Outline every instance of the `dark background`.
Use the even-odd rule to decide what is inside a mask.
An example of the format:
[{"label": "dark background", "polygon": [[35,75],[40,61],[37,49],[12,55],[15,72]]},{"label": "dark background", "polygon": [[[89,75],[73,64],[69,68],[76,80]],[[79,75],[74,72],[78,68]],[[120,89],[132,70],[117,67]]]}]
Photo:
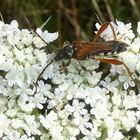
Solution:
[{"label": "dark background", "polygon": [[[116,19],[123,21],[125,23],[131,22],[133,27],[134,31],[136,31],[137,23],[140,19],[140,0],[84,0],[27,0],[0,0],[0,11],[2,14],[5,23],[9,23],[14,19],[15,19],[19,22],[20,28],[30,28],[27,23],[24,17],[24,16],[27,17],[33,27],[35,28],[41,26],[51,15],[51,18],[45,27],[44,30],[49,30],[47,31],[52,32],[59,31],[59,37],[56,42],[55,40],[55,45],[59,47],[62,45],[65,40],[72,42],[75,40],[91,40],[94,34],[95,28],[95,23],[100,21],[97,17],[98,16],[101,20],[102,22],[109,21]],[[112,13],[106,9],[108,4],[108,7],[112,9]],[[96,9],[99,7],[100,8],[100,12]]]}]

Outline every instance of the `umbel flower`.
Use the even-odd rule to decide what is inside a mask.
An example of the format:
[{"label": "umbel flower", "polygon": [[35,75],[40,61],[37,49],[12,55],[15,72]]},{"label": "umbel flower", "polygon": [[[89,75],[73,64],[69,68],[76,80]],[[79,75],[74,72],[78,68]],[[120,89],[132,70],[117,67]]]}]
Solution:
[{"label": "umbel flower", "polygon": [[[6,24],[0,21],[0,100],[0,139],[5,140],[34,140],[38,139],[43,140],[75,140],[79,139],[84,140],[111,140],[140,139],[140,82],[139,84],[140,76],[140,23],[138,23],[137,31],[138,35],[136,37],[131,29],[131,24],[124,24],[123,22],[117,21],[117,25],[112,23],[118,38],[129,45],[126,51],[115,55],[127,65],[133,74],[131,78],[123,65],[119,66],[111,65],[106,74],[100,65],[100,62],[93,59],[82,60],[80,66],[76,59],[72,59],[70,65],[66,67],[66,71],[60,71],[62,65],[62,61],[54,62],[47,68],[38,83],[36,94],[35,91],[35,85],[33,84],[42,70],[54,57],[55,53],[51,54],[47,54],[45,51],[46,44],[36,35],[26,29],[19,29],[17,21],[13,20],[10,24]],[[48,44],[58,38],[58,33],[49,33],[40,29],[37,29],[37,32]],[[105,40],[113,40],[112,30],[108,27],[100,36]],[[81,68],[81,64],[86,67],[87,71],[85,71]],[[100,25],[96,24],[97,29],[99,29]]]}]

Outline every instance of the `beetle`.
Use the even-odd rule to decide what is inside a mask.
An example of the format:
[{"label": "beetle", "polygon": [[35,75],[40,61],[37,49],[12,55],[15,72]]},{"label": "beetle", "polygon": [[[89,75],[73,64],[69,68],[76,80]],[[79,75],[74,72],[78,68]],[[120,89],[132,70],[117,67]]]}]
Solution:
[{"label": "beetle", "polygon": [[[38,76],[36,82],[35,81],[36,89],[37,91],[37,83],[40,78],[44,72],[47,67],[52,63],[55,61],[59,61],[63,59],[67,59],[68,60],[73,59],[82,60],[89,56],[94,57],[92,58],[102,62],[109,63],[116,65],[124,65],[129,75],[131,76],[132,74],[128,67],[121,61],[117,59],[113,58],[95,58],[95,56],[100,54],[103,53],[115,53],[113,52],[120,53],[126,51],[126,50],[129,45],[121,41],[119,41],[116,39],[116,35],[113,27],[111,23],[109,22],[107,22],[102,25],[97,33],[94,38],[92,42],[78,41],[74,41],[73,45],[69,44],[64,45],[62,48],[57,51],[55,56],[54,59],[51,60],[50,63],[47,64]],[[96,42],[100,35],[110,24],[110,28],[111,27],[114,38],[114,40],[101,42]]]}]

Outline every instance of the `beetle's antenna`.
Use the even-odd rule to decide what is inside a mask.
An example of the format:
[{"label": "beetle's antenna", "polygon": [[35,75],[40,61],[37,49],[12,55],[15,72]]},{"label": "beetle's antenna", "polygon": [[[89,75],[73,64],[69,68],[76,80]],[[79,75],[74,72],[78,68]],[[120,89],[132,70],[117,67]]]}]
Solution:
[{"label": "beetle's antenna", "polygon": [[53,63],[54,59],[52,59],[43,69],[39,75],[38,76],[35,83],[34,82],[35,87],[35,91],[34,94],[37,93],[37,88],[38,82],[41,77],[46,69],[48,67]]},{"label": "beetle's antenna", "polygon": [[95,15],[97,18],[98,22],[102,25],[103,23],[97,13],[95,13]]},{"label": "beetle's antenna", "polygon": [[114,17],[110,6],[108,0],[104,0],[105,5],[109,16],[111,21],[113,21],[115,23]]},{"label": "beetle's antenna", "polygon": [[117,37],[115,36],[117,36],[114,29],[113,25],[109,22],[109,24],[111,28],[113,35],[115,42],[117,39]]},{"label": "beetle's antenna", "polygon": [[[33,33],[34,32],[45,44],[47,45],[49,44],[37,33],[30,23],[27,17],[24,17],[29,26]],[[47,47],[47,51],[50,53],[51,53],[50,48],[48,45]]]},{"label": "beetle's antenna", "polygon": [[100,18],[104,23],[105,21],[105,19],[102,13],[96,0],[92,0],[92,2]]}]

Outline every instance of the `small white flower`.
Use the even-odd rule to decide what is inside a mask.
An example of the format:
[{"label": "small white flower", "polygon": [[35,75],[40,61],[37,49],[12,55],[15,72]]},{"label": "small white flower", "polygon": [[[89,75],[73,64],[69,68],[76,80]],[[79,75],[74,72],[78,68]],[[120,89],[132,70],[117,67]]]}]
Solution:
[{"label": "small white flower", "polygon": [[124,136],[123,135],[120,131],[114,131],[116,132],[112,132],[112,136],[111,133],[108,138],[110,139],[108,140],[122,140]]},{"label": "small white flower", "polygon": [[18,22],[16,20],[12,20],[14,21],[11,21],[10,26],[13,30],[15,27],[15,29],[18,28]]},{"label": "small white flower", "polygon": [[47,63],[50,56],[47,56],[45,52],[43,51],[45,50],[42,50],[34,49],[32,53],[31,51],[30,56],[33,52],[35,54],[36,61],[40,61],[39,62],[41,66],[47,65],[45,64]]},{"label": "small white flower", "polygon": [[12,139],[10,140],[16,139],[20,139],[21,134],[20,133],[19,131],[14,129],[10,128],[10,130],[6,130],[5,135],[3,138],[3,140],[5,140]]},{"label": "small white flower", "polygon": [[69,84],[70,84],[68,80],[67,82],[62,83],[64,84],[59,85],[60,92],[61,91],[67,91]]},{"label": "small white flower", "polygon": [[135,54],[131,52],[123,52],[123,54],[120,54],[120,58],[121,57],[123,62],[128,66],[131,71],[134,71],[135,70],[137,65],[139,61],[139,57]]},{"label": "small white flower", "polygon": [[37,48],[41,48],[46,46],[48,43],[52,42],[58,38],[58,32],[54,33],[50,33],[47,31],[41,32],[43,31],[39,28],[38,27],[36,31],[40,37],[37,36],[33,38],[33,41]]},{"label": "small white flower", "polygon": [[112,118],[116,119],[114,120],[119,120],[119,119],[121,115],[121,110],[118,109],[118,106],[116,106],[115,108],[114,106],[112,113],[111,114]]},{"label": "small white flower", "polygon": [[58,32],[53,33],[49,33],[46,29],[43,33],[42,30],[39,28],[37,28],[36,32],[47,42],[45,43],[49,43],[52,42],[58,38]]},{"label": "small white flower", "polygon": [[97,84],[100,80],[102,72],[101,74],[101,72],[97,73],[94,71],[93,70],[92,75],[88,73],[86,75],[88,82],[94,86],[94,85],[98,85]]},{"label": "small white flower", "polygon": [[51,111],[48,115],[47,114],[45,119],[45,117],[41,115],[39,118],[40,118],[40,121],[41,123],[44,127],[45,128],[49,131],[53,138],[54,139],[58,138],[56,139],[61,140],[63,138],[61,132],[63,129],[63,128],[60,124],[58,120],[57,114],[53,111]]},{"label": "small white flower", "polygon": [[21,30],[17,29],[14,31],[10,32],[7,36],[7,41],[11,44],[14,49],[15,45],[19,48],[20,48],[20,49],[24,47],[23,44],[21,44],[20,38],[21,40],[20,35],[20,31]]},{"label": "small white flower", "polygon": [[31,45],[33,36],[31,33],[32,32],[30,32],[26,29],[22,29],[20,35],[20,36],[22,39],[21,38],[21,43],[26,45],[28,45],[26,46]]},{"label": "small white flower", "polygon": [[140,61],[139,61],[136,67],[136,69],[140,74]]},{"label": "small white flower", "polygon": [[140,42],[140,38],[138,37],[136,38],[135,38],[130,47],[133,52],[135,53],[139,53],[140,49],[140,44],[139,46]]},{"label": "small white flower", "polygon": [[42,134],[41,133],[39,129],[39,125],[40,126],[38,122],[35,121],[35,116],[33,115],[27,115],[25,118],[25,123],[26,121],[27,125],[25,125],[24,129],[25,129],[28,136],[31,136],[31,134],[38,135]]},{"label": "small white flower", "polygon": [[58,118],[57,119],[57,114],[53,111],[52,111],[47,115],[45,116],[47,117],[45,117],[41,115],[39,117],[41,124],[47,129],[54,127],[55,123],[58,123],[56,122]]},{"label": "small white flower", "polygon": [[112,98],[112,100],[114,104],[119,106],[121,103],[121,97],[117,92],[115,95],[115,92]]},{"label": "small white flower", "polygon": [[33,97],[31,96],[29,96],[25,94],[21,94],[18,100],[18,104],[21,109],[26,112],[30,112],[35,108],[35,104],[33,102]]},{"label": "small white flower", "polygon": [[83,78],[81,76],[77,75],[76,77],[75,75],[74,82],[78,84],[79,84],[83,82]]},{"label": "small white flower", "polygon": [[28,136],[24,134],[24,136],[23,134],[20,138],[20,140],[35,140],[35,138],[33,137],[28,137]]},{"label": "small white flower", "polygon": [[78,128],[70,126],[68,126],[67,129],[71,136],[74,136],[79,135],[80,131]]},{"label": "small white flower", "polygon": [[90,139],[95,140],[100,137],[101,137],[101,133],[99,129],[98,129],[96,125],[92,125],[94,126],[92,127],[90,132],[88,132],[90,133],[86,135],[83,139],[84,140],[89,140]]},{"label": "small white flower", "polygon": [[122,116],[120,119],[122,123],[122,124],[127,131],[128,131],[135,126],[136,120],[136,118],[134,114],[136,113],[132,111],[128,111],[126,114],[126,116]]},{"label": "small white flower", "polygon": [[111,117],[107,117],[105,120],[105,124],[108,130],[111,130],[109,129],[113,130],[115,126],[115,122],[113,118]]},{"label": "small white flower", "polygon": [[1,113],[0,116],[1,123],[0,124],[0,138],[2,138],[3,134],[9,126],[11,121],[9,121],[11,120],[7,118],[7,116]]},{"label": "small white flower", "polygon": [[87,92],[88,92],[88,95],[85,99],[85,101],[87,104],[91,104],[92,107],[95,107],[96,106],[96,102],[99,102],[97,101],[104,98],[104,93],[105,95],[104,89],[99,88],[101,87],[96,86],[95,88],[89,88]]},{"label": "small white flower", "polygon": [[56,84],[60,84],[64,82],[66,78],[66,75],[64,74],[59,74],[55,76],[52,80],[52,82]]},{"label": "small white flower", "polygon": [[121,35],[123,35],[128,38],[133,39],[135,36],[132,30],[131,31],[132,26],[131,28],[131,23],[125,24],[124,23],[117,20],[116,20],[118,27],[117,25],[117,29]]},{"label": "small white flower", "polygon": [[[54,98],[54,94],[50,92],[51,86],[46,84],[45,86],[44,83],[41,81],[38,82],[39,87],[37,88],[40,88],[40,93],[38,94],[43,93],[45,95],[43,96],[47,96],[46,97],[51,99]],[[41,84],[42,82],[42,86]]]},{"label": "small white flower", "polygon": [[91,112],[91,114],[95,115],[96,119],[101,119],[106,118],[109,114],[110,113],[109,109],[110,107],[108,103],[108,99],[104,98],[102,99],[105,99],[98,102],[96,102],[96,104],[94,108],[92,108],[90,112]]},{"label": "small white flower", "polygon": [[91,129],[92,128],[92,124],[89,122],[89,118],[90,119],[88,114],[87,114],[82,117],[81,115],[77,116],[79,115],[75,116],[75,117],[73,121],[76,126],[78,126],[78,127],[80,130],[82,134],[87,135],[91,132],[87,129]]},{"label": "small white flower", "polygon": [[36,37],[33,37],[33,42],[37,48],[42,48],[46,46],[46,43],[41,40],[41,37],[40,39],[37,35]]},{"label": "small white flower", "polygon": [[11,117],[15,117],[18,111],[18,109],[9,109],[7,112],[7,116]]},{"label": "small white flower", "polygon": [[15,129],[24,128],[26,124],[25,123],[23,120],[19,119],[13,119],[11,122],[11,124]]},{"label": "small white flower", "polygon": [[4,105],[5,107],[8,101],[8,99],[6,97],[2,96],[0,96],[0,107],[1,109]]},{"label": "small white flower", "polygon": [[0,55],[0,64],[2,64],[6,61],[6,57],[2,55]]},{"label": "small white flower", "polygon": [[87,112],[87,111],[85,108],[84,110],[85,104],[84,102],[79,102],[78,100],[74,99],[72,104],[73,105],[68,107],[73,108],[73,113],[74,117],[81,115],[85,115]]},{"label": "small white flower", "polygon": [[137,107],[137,103],[138,99],[135,95],[129,96],[131,95],[125,95],[125,96],[122,103],[123,103],[123,105],[125,108],[126,109],[136,108]]}]

